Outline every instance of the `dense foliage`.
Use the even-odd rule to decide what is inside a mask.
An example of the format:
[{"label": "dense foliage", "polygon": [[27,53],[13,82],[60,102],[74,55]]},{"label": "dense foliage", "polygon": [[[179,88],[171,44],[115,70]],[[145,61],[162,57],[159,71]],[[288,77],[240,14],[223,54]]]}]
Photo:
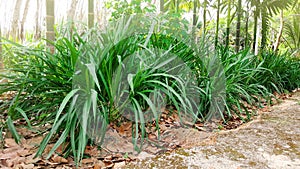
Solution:
[{"label": "dense foliage", "polygon": [[[286,43],[289,49],[275,51],[266,47],[270,41],[267,36],[271,16],[290,6],[293,1],[281,5],[279,0],[261,2],[252,0],[248,5],[254,9],[254,27],[257,28],[258,15],[263,14],[263,26],[260,52],[256,56],[250,47],[251,41],[255,47],[257,30],[253,32],[253,39],[249,38],[250,32],[246,24],[247,30],[239,30],[236,35],[241,39],[237,46],[228,38],[234,34],[229,35],[229,27],[240,20],[235,20],[228,11],[228,18],[216,22],[206,23],[199,23],[195,14],[196,7],[203,7],[191,1],[165,4],[162,9],[169,10],[165,15],[159,15],[154,19],[150,17],[149,13],[155,11],[155,6],[146,0],[147,5],[142,8],[142,1],[131,0],[129,4],[127,1],[113,1],[105,4],[107,8],[112,8],[111,26],[104,30],[97,27],[78,31],[73,23],[68,27],[61,26],[61,32],[57,32],[55,41],[40,42],[23,45],[2,38],[3,60],[5,64],[5,71],[1,71],[0,79],[7,79],[0,86],[0,94],[4,95],[9,92],[13,92],[13,97],[0,103],[0,111],[7,113],[6,127],[11,131],[16,141],[20,142],[20,137],[15,128],[13,120],[24,119],[28,126],[50,125],[53,127],[39,133],[46,133],[36,156],[42,155],[50,141],[56,141],[47,157],[50,157],[60,145],[64,145],[65,156],[72,155],[77,163],[83,158],[85,147],[89,144],[102,145],[108,125],[114,123],[122,124],[124,117],[132,121],[132,139],[136,151],[140,151],[144,140],[147,136],[146,127],[147,123],[155,123],[158,134],[160,132],[159,123],[162,108],[172,107],[180,118],[183,126],[187,121],[193,124],[197,121],[203,122],[218,117],[225,123],[234,118],[238,118],[245,122],[249,121],[258,108],[262,107],[261,102],[272,102],[275,93],[287,92],[300,87],[299,29],[298,16],[293,16],[283,28],[288,37]],[[231,9],[230,5],[232,1],[228,1],[212,5],[205,0],[204,10],[210,6],[220,10]],[[182,17],[183,13],[191,10],[194,5],[194,14],[192,24]],[[126,14],[145,13],[149,14],[136,20]],[[217,33],[215,36],[213,28],[217,25]],[[160,24],[152,27],[154,20]],[[218,28],[226,23],[228,28]],[[242,10],[236,9],[240,14]],[[220,38],[221,35],[227,38]]]}]

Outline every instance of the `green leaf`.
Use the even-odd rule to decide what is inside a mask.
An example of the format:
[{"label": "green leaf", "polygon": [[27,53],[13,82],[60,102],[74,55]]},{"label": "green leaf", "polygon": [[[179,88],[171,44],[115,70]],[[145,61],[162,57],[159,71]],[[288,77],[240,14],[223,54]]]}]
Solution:
[{"label": "green leaf", "polygon": [[20,137],[17,131],[16,130],[16,129],[10,116],[8,116],[7,123],[8,128],[9,130],[12,134],[12,135],[14,138],[17,144],[21,143],[20,142]]}]

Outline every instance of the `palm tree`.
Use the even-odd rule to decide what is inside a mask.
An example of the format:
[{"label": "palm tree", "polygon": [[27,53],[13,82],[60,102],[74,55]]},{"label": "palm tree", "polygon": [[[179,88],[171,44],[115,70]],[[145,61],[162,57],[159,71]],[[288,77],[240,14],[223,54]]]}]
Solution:
[{"label": "palm tree", "polygon": [[193,14],[192,23],[193,27],[196,27],[197,21],[197,0],[194,0],[193,3]]},{"label": "palm tree", "polygon": [[287,9],[293,4],[293,0],[286,1],[286,0],[267,0],[263,1],[262,5],[264,8],[262,16],[262,43],[261,45],[263,50],[266,44],[267,36],[268,25],[269,23],[269,18],[276,14],[278,14],[281,10],[286,9]]},{"label": "palm tree", "polygon": [[180,13],[180,5],[181,1],[179,0],[170,0],[165,3],[164,4],[164,11],[168,11],[174,13],[178,13],[176,14]]},{"label": "palm tree", "polygon": [[192,34],[191,41],[193,44],[196,40],[195,35],[196,37],[196,31],[197,17],[197,0],[193,0],[193,10],[192,25]]},{"label": "palm tree", "polygon": [[220,0],[217,0],[217,12],[216,25],[215,40],[215,47],[217,47],[218,43],[219,28],[220,13]]},{"label": "palm tree", "polygon": [[259,0],[252,0],[251,2],[251,6],[254,6],[255,8],[253,13],[254,15],[254,25],[253,30],[254,28],[253,33],[253,45],[252,49],[253,53],[256,51],[257,35],[257,33],[258,19],[260,11],[258,10],[260,10],[259,5]]},{"label": "palm tree", "polygon": [[160,8],[160,13],[164,13],[164,0],[160,0],[160,4],[159,2],[160,7],[159,10]]},{"label": "palm tree", "polygon": [[241,25],[242,9],[242,0],[238,0],[237,13],[237,18],[236,31],[236,35],[235,48],[236,52],[238,52],[240,48],[240,29]]},{"label": "palm tree", "polygon": [[283,32],[284,22],[283,10],[281,10],[280,15],[280,27],[279,32],[277,36],[276,41],[274,45],[274,49],[272,49],[276,52],[278,49],[280,42],[281,37]]},{"label": "palm tree", "polygon": [[226,34],[226,48],[230,47],[229,46],[229,42],[230,30],[231,16],[231,0],[228,0],[227,4],[228,3],[227,15],[227,19]]},{"label": "palm tree", "polygon": [[179,13],[179,8],[180,0],[175,0],[176,2],[175,6],[176,10],[176,13]]},{"label": "palm tree", "polygon": [[[46,3],[46,38],[47,40],[54,41],[55,39],[54,27],[55,19],[54,10],[55,0],[47,0]],[[51,44],[47,42],[47,45],[51,47]]]},{"label": "palm tree", "polygon": [[300,19],[300,15],[298,14],[299,15],[294,15],[293,14],[292,19],[288,20],[285,26],[284,27],[285,34],[289,35],[287,37],[287,38],[289,45],[293,52],[300,54],[300,25],[299,21]]},{"label": "palm tree", "polygon": [[205,35],[206,31],[206,19],[207,7],[208,1],[206,0],[204,0],[203,5],[203,32]]},{"label": "palm tree", "polygon": [[258,0],[250,0],[251,4],[251,6],[255,7],[254,16],[254,48],[253,48],[255,51],[255,43],[257,43],[257,39],[256,35],[257,31],[257,20],[260,14],[261,16],[261,20],[262,24],[261,35],[262,35],[261,40],[261,49],[264,49],[266,45],[267,39],[267,32],[269,25],[269,21],[270,17],[274,15],[274,14],[278,14],[279,11],[283,9],[287,9],[289,6],[293,4],[293,1],[292,0],[286,1],[288,0],[262,0],[264,1]]},{"label": "palm tree", "polygon": [[94,24],[94,0],[89,0],[88,3],[88,28],[92,28]]},{"label": "palm tree", "polygon": [[246,19],[245,26],[245,31],[246,35],[245,36],[245,40],[244,47],[247,48],[248,48],[248,43],[249,39],[248,35],[249,23],[249,13],[250,9],[249,5],[249,1],[247,1],[247,9],[245,11],[245,16],[246,14],[245,19]]}]

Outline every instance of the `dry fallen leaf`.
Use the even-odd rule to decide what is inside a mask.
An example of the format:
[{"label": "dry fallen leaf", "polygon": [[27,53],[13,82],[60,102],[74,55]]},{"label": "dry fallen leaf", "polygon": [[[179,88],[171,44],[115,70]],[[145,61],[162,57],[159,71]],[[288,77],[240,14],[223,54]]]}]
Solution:
[{"label": "dry fallen leaf", "polygon": [[0,153],[0,159],[12,159],[20,156],[19,155],[18,153],[24,150],[23,148],[19,147],[13,147],[5,149],[1,152],[3,153]]},{"label": "dry fallen leaf", "polygon": [[105,165],[102,161],[98,161],[94,166],[94,169],[100,169],[104,167],[105,167]]},{"label": "dry fallen leaf", "polygon": [[24,150],[18,151],[17,154],[22,157],[25,157],[31,155],[32,153],[25,149]]},{"label": "dry fallen leaf", "polygon": [[105,167],[106,168],[112,168],[114,165],[114,163],[107,163]]},{"label": "dry fallen leaf", "polygon": [[31,154],[33,155],[26,157],[26,159],[25,163],[28,164],[32,164],[30,163],[35,164],[41,161],[41,158],[39,157],[34,158],[35,154]]},{"label": "dry fallen leaf", "polygon": [[170,118],[168,118],[164,121],[169,124],[172,124],[173,123],[173,119],[169,117]]},{"label": "dry fallen leaf", "polygon": [[124,167],[126,165],[125,161],[121,161],[123,162],[115,163],[113,169],[118,169]]},{"label": "dry fallen leaf", "polygon": [[55,156],[57,157],[53,157],[52,159],[54,163],[58,163],[59,164],[64,163],[68,163],[68,160],[60,156]]},{"label": "dry fallen leaf", "polygon": [[132,131],[131,133],[132,123],[130,122],[124,122],[120,127],[116,128],[117,130],[120,134],[120,135],[127,136],[131,136]]},{"label": "dry fallen leaf", "polygon": [[83,159],[82,162],[84,164],[89,164],[94,163],[94,160],[91,158],[86,158],[88,159]]},{"label": "dry fallen leaf", "polygon": [[34,164],[26,164],[22,163],[17,165],[15,165],[17,166],[13,168],[17,169],[33,169],[34,168]]},{"label": "dry fallen leaf", "polygon": [[14,147],[18,147],[19,146],[15,141],[13,138],[9,138],[5,139],[5,147],[9,147],[7,148]]},{"label": "dry fallen leaf", "polygon": [[87,146],[84,152],[86,154],[90,155],[92,157],[98,157],[96,156],[100,153],[97,147],[98,146]]},{"label": "dry fallen leaf", "polygon": [[151,134],[148,135],[148,138],[151,140],[156,140],[157,139],[156,135],[151,133]]},{"label": "dry fallen leaf", "polygon": [[114,156],[110,155],[106,157],[105,156],[104,161],[110,161],[114,158],[112,157]]}]

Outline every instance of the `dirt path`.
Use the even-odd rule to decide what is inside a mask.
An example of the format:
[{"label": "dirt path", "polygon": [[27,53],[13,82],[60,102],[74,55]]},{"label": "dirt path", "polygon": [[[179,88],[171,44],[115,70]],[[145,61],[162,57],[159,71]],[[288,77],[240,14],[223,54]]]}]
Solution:
[{"label": "dirt path", "polygon": [[[300,92],[293,93],[293,97],[283,101],[282,103],[271,108],[270,112],[265,112],[259,115],[257,119],[245,125],[238,128],[238,129],[217,133],[204,144],[197,145],[192,148],[184,149],[180,149],[174,152],[160,155],[155,157],[126,166],[126,168],[198,168],[221,169],[232,169],[255,168],[260,169],[264,168],[279,169],[296,169],[300,168]],[[198,136],[195,135],[196,140]]]}]

